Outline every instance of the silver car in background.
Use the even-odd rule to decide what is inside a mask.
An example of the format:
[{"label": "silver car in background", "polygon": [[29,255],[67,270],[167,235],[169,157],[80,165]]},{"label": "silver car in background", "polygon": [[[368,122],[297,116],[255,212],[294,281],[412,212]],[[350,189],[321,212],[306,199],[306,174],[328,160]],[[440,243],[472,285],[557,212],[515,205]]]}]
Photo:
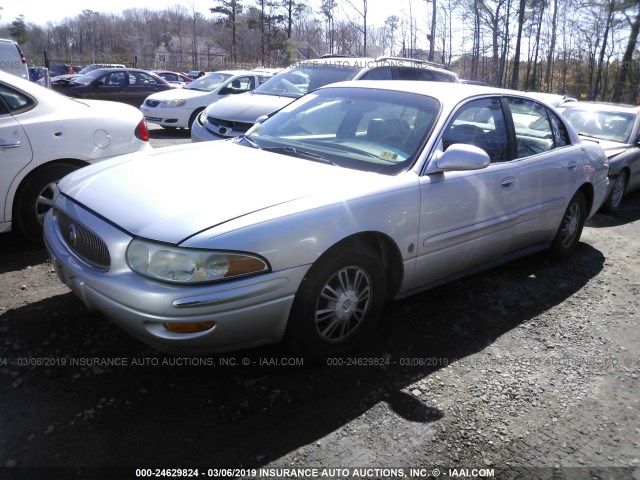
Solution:
[{"label": "silver car in background", "polygon": [[599,102],[581,102],[560,105],[558,109],[585,141],[595,142],[603,148],[608,158],[610,183],[609,192],[602,208],[611,212],[617,210],[620,206],[624,195],[640,188],[640,107],[628,105]]},{"label": "silver car in background", "polygon": [[[102,311],[135,337],[161,350],[184,354],[203,354],[285,341],[293,350],[314,359],[347,354],[362,345],[373,332],[385,301],[401,298],[532,252],[546,249],[562,259],[576,250],[585,220],[599,208],[606,194],[608,166],[603,152],[596,144],[582,143],[575,132],[551,109],[516,92],[473,86],[416,82],[356,81],[325,86],[293,102],[237,140],[174,147],[107,161],[70,175],[59,184],[59,194],[45,224],[45,240],[58,275],[89,307]],[[514,122],[514,115],[537,116],[537,121],[524,127]]]}]

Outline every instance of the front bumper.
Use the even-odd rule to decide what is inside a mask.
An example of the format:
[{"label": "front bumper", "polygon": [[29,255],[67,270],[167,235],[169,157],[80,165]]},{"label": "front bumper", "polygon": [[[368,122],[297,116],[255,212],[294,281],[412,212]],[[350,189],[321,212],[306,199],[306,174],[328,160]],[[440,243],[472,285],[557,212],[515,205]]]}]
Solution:
[{"label": "front bumper", "polygon": [[207,141],[222,140],[230,138],[233,138],[233,136],[229,137],[222,136],[217,134],[213,132],[208,129],[201,123],[200,118],[196,118],[192,125],[191,130],[191,142],[202,142]]},{"label": "front bumper", "polygon": [[[159,350],[178,354],[195,355],[234,350],[278,342],[283,337],[295,293],[308,267],[304,266],[234,281],[195,286],[168,284],[152,280],[132,272],[126,264],[124,254],[131,237],[64,198],[60,196],[56,204],[70,217],[99,236],[107,244],[112,263],[107,271],[100,271],[86,263],[69,249],[60,232],[57,218],[50,212],[46,217],[44,226],[45,242],[54,267],[59,277],[84,303],[88,308],[100,311],[134,337]],[[195,333],[178,333],[167,330],[163,323],[191,323],[212,321],[216,324],[211,330]]]},{"label": "front bumper", "polygon": [[144,116],[145,122],[156,124],[167,127],[174,127],[187,128],[189,119],[192,112],[192,109],[178,108],[152,108],[141,106],[140,109]]}]

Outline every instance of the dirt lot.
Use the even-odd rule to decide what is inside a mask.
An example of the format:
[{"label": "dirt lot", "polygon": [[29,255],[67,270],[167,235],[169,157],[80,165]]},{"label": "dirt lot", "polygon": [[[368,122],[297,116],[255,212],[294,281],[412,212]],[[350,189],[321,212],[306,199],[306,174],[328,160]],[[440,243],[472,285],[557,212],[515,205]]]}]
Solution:
[{"label": "dirt lot", "polygon": [[[616,216],[598,215],[588,224],[576,255],[561,263],[536,255],[387,306],[379,332],[364,352],[342,364],[310,367],[277,346],[229,355],[194,359],[165,356],[132,339],[99,314],[89,311],[57,280],[43,250],[25,246],[14,234],[0,234],[0,479],[136,478],[136,468],[199,468],[200,477],[210,478],[228,473],[246,476],[284,478],[393,477],[403,474],[417,478],[484,475],[499,478],[640,478],[640,327],[640,194],[633,194]],[[258,468],[255,472],[226,472],[215,468]],[[322,468],[352,470],[323,472]]]}]

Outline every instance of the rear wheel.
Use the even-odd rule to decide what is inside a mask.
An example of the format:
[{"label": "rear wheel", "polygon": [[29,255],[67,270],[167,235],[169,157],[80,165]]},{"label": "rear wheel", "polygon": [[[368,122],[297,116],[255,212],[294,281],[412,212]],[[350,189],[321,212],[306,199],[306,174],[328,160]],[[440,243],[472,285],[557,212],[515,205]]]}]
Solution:
[{"label": "rear wheel", "polygon": [[67,163],[58,163],[44,166],[28,178],[20,189],[15,201],[14,220],[22,234],[34,243],[42,243],[43,223],[45,215],[53,206],[54,196],[58,181],[68,174],[78,169],[78,166]]},{"label": "rear wheel", "polygon": [[335,248],[326,253],[317,263],[313,265],[303,280],[296,295],[289,319],[286,341],[291,349],[311,360],[320,360],[333,356],[341,356],[359,348],[373,332],[379,320],[385,297],[385,277],[379,256],[373,249],[363,242],[355,242],[347,246]]},{"label": "rear wheel", "polygon": [[553,256],[560,259],[567,257],[573,253],[577,247],[584,225],[586,218],[586,201],[583,193],[579,190],[571,200],[565,211],[560,225],[551,245],[550,250]]},{"label": "rear wheel", "polygon": [[619,208],[621,204],[624,193],[627,183],[627,174],[623,169],[613,180],[612,190],[609,195],[605,201],[602,208],[607,211],[613,212]]}]

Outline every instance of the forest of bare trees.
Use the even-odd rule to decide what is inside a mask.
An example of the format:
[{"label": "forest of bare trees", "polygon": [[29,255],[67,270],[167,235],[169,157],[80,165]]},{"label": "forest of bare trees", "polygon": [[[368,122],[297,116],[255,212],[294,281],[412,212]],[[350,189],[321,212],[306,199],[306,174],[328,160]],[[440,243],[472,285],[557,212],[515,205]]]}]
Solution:
[{"label": "forest of bare trees", "polygon": [[[45,50],[50,59],[66,63],[114,62],[132,64],[141,67],[157,67],[157,48],[172,38],[179,38],[190,54],[170,67],[182,70],[258,65],[267,67],[284,66],[298,60],[324,54],[375,56],[380,54],[421,58],[443,63],[461,77],[501,87],[569,94],[582,99],[638,103],[640,76],[640,53],[636,44],[640,27],[640,0],[417,0],[427,3],[427,19],[413,14],[410,1],[379,25],[371,21],[371,8],[367,0],[323,0],[314,10],[309,4],[290,0],[211,0],[210,11],[200,12],[180,5],[161,11],[134,8],[115,14],[85,10],[75,17],[42,26],[30,23],[26,16],[5,20],[0,9],[0,37],[18,40],[31,64],[42,64]],[[202,39],[216,48],[216,55],[206,55],[200,52]]]}]

